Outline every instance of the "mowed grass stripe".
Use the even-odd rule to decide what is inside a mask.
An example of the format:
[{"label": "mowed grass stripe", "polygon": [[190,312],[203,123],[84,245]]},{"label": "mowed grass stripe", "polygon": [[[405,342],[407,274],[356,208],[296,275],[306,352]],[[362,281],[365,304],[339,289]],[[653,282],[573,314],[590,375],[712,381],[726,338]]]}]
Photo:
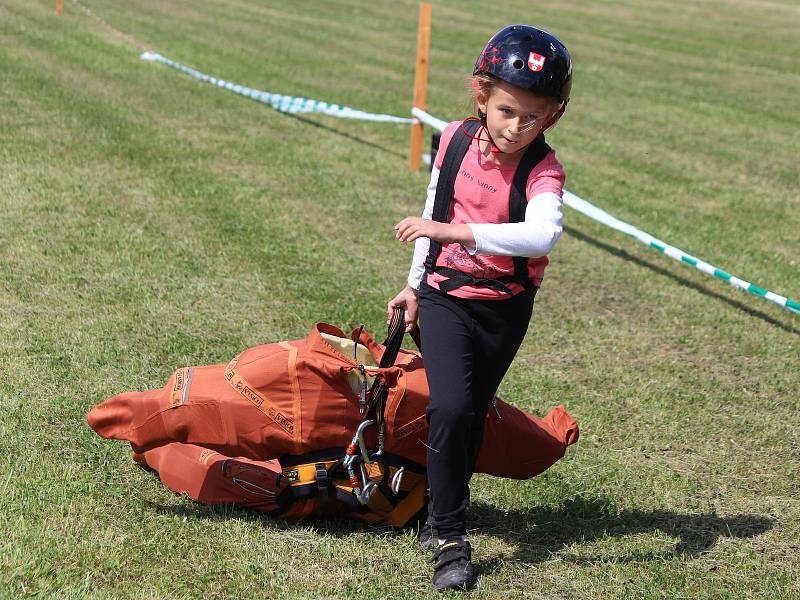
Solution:
[{"label": "mowed grass stripe", "polygon": [[[0,8],[0,212],[0,353],[5,370],[0,382],[0,521],[3,532],[0,589],[9,597],[34,592],[62,597],[430,597],[427,560],[411,536],[340,522],[291,525],[234,509],[201,507],[173,494],[132,464],[123,444],[101,441],[85,427],[83,414],[93,403],[122,390],[160,386],[175,367],[224,361],[248,345],[304,335],[315,320],[380,330],[385,302],[403,282],[411,249],[395,244],[390,227],[400,216],[420,212],[426,176],[405,172],[406,128],[290,117],[139,60],[134,50],[72,8],[56,20],[50,3],[10,0]],[[718,284],[578,215],[567,213],[569,229],[557,247],[527,340],[500,391],[505,399],[538,413],[564,401],[582,423],[583,440],[550,472],[526,483],[476,477],[471,514],[482,582],[474,597],[790,597],[797,593],[800,510],[796,501],[798,332],[791,315]],[[737,4],[656,6],[630,2],[542,6],[540,21],[572,43],[580,75],[571,112],[551,138],[568,169],[570,188],[650,232],[736,274],[790,295],[796,286],[793,151],[791,97],[798,85],[791,69],[790,5],[744,19]],[[417,13],[413,3],[330,3],[308,8],[239,0],[219,3],[88,3],[119,29],[198,68],[242,84],[390,113],[409,105]],[[488,15],[479,2],[435,6],[430,104],[433,113],[450,119],[465,114],[464,78],[488,32],[510,21],[530,20],[530,6],[511,2]],[[690,82],[655,68],[669,36],[707,50],[709,67]],[[776,61],[746,57],[740,68],[750,76],[741,100],[728,71],[739,40],[753,40],[772,27]],[[761,86],[768,115],[756,129],[744,99]],[[319,28],[311,53],[308,38],[273,21]],[[773,86],[782,69],[789,69],[780,89]]]}]

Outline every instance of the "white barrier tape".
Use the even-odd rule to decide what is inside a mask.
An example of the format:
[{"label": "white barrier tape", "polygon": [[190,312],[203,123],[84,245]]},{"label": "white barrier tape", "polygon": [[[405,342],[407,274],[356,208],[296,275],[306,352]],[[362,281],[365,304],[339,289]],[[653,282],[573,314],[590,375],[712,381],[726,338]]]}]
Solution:
[{"label": "white barrier tape", "polygon": [[171,60],[157,53],[147,51],[141,54],[139,58],[149,61],[162,63],[202,81],[209,83],[271,106],[277,111],[291,113],[314,113],[325,114],[334,117],[377,122],[411,123],[412,119],[393,115],[370,113],[347,107],[316,100],[267,92],[231,83],[205,74],[201,72]]},{"label": "white barrier tape", "polygon": [[[771,301],[795,313],[800,314],[800,303],[767,290],[736,277],[677,248],[668,244],[633,226],[614,217],[602,209],[564,189],[563,196],[564,204],[593,219],[630,236],[680,262],[693,266],[702,272],[727,282],[731,285],[755,295]],[[442,132],[448,123],[435,117],[416,107],[412,109],[412,114],[421,121]]]},{"label": "white barrier tape", "polygon": [[412,110],[412,115],[424,123],[440,131],[444,130],[447,124],[448,123],[434,117],[420,108],[414,107]]}]

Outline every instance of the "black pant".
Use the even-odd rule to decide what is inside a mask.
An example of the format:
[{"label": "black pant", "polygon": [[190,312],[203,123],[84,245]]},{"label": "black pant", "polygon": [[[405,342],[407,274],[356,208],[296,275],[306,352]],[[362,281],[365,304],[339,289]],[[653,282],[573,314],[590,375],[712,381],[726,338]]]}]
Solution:
[{"label": "black pant", "polygon": [[429,428],[427,464],[432,510],[427,520],[436,530],[438,537],[445,539],[466,534],[465,512],[469,502],[469,483],[483,439],[485,417],[495,394],[525,335],[532,313],[534,293],[525,291],[509,299],[496,301],[466,300],[444,294],[422,283],[420,294],[420,332],[430,395],[427,416]]}]

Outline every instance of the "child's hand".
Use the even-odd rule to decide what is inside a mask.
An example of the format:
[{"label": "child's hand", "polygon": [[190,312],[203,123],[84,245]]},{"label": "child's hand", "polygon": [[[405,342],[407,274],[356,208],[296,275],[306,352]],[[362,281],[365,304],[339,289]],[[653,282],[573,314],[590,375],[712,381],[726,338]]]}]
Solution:
[{"label": "child's hand", "polygon": [[397,239],[403,242],[408,242],[413,241],[420,237],[427,237],[430,239],[443,242],[442,238],[446,231],[447,225],[442,223],[418,217],[406,217],[395,226],[395,234]]},{"label": "child's hand", "polygon": [[417,320],[418,314],[418,291],[408,285],[390,301],[387,306],[387,326],[395,308],[401,308],[405,310],[405,318],[406,326],[405,331],[409,332],[413,330]]},{"label": "child's hand", "polygon": [[465,224],[447,224],[418,217],[406,217],[395,226],[396,238],[403,242],[413,241],[420,237],[425,237],[443,243],[459,243],[469,247],[474,247],[474,239],[471,228]]}]

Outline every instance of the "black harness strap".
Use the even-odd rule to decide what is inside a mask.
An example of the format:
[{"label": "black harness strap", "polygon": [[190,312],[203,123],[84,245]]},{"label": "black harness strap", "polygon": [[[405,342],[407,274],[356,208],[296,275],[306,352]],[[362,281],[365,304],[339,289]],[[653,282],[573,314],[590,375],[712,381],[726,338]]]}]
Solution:
[{"label": "black harness strap", "polygon": [[325,508],[328,502],[329,492],[328,472],[324,463],[315,463],[316,474],[316,478],[318,494],[321,509]]},{"label": "black harness strap", "polygon": [[448,278],[439,283],[439,287],[441,291],[447,293],[465,285],[469,285],[487,287],[512,295],[512,290],[505,284],[512,281],[516,281],[516,277],[506,276],[498,278],[479,278],[471,276],[459,270],[439,266],[434,269],[434,271]]},{"label": "black harness strap", "polygon": [[[474,137],[483,125],[477,120],[466,120],[454,133],[445,153],[439,175],[434,203],[432,220],[447,223],[454,192],[455,181],[466,153]],[[506,284],[512,282],[520,283],[526,290],[535,291],[535,287],[528,276],[528,257],[513,257],[515,275],[496,278],[477,278],[457,270],[435,265],[441,251],[441,243],[431,239],[428,256],[425,263],[426,273],[436,272],[448,278],[439,284],[440,290],[446,293],[465,285],[470,285],[487,287],[512,295],[512,291]],[[541,134],[529,145],[516,169],[509,195],[509,222],[524,222],[527,205],[526,189],[528,179],[532,170],[552,150]]]},{"label": "black harness strap", "polygon": [[[438,222],[446,223],[448,220],[455,182],[460,166],[472,140],[482,126],[479,121],[469,120],[463,123],[464,131],[460,127],[456,130],[449,143],[440,170],[435,197],[432,219]],[[436,267],[435,263],[441,251],[441,242],[430,240],[429,253],[425,264],[426,272],[433,272]]]},{"label": "black harness strap", "polygon": [[[395,364],[404,337],[405,329],[404,310],[399,308],[394,310],[389,324],[387,337],[384,343],[385,350],[379,363],[379,368],[389,368]],[[362,422],[371,419],[379,426],[379,445],[383,448],[382,439],[384,431],[384,412],[388,391],[388,387],[381,377],[376,377],[369,392],[369,401]]]}]

